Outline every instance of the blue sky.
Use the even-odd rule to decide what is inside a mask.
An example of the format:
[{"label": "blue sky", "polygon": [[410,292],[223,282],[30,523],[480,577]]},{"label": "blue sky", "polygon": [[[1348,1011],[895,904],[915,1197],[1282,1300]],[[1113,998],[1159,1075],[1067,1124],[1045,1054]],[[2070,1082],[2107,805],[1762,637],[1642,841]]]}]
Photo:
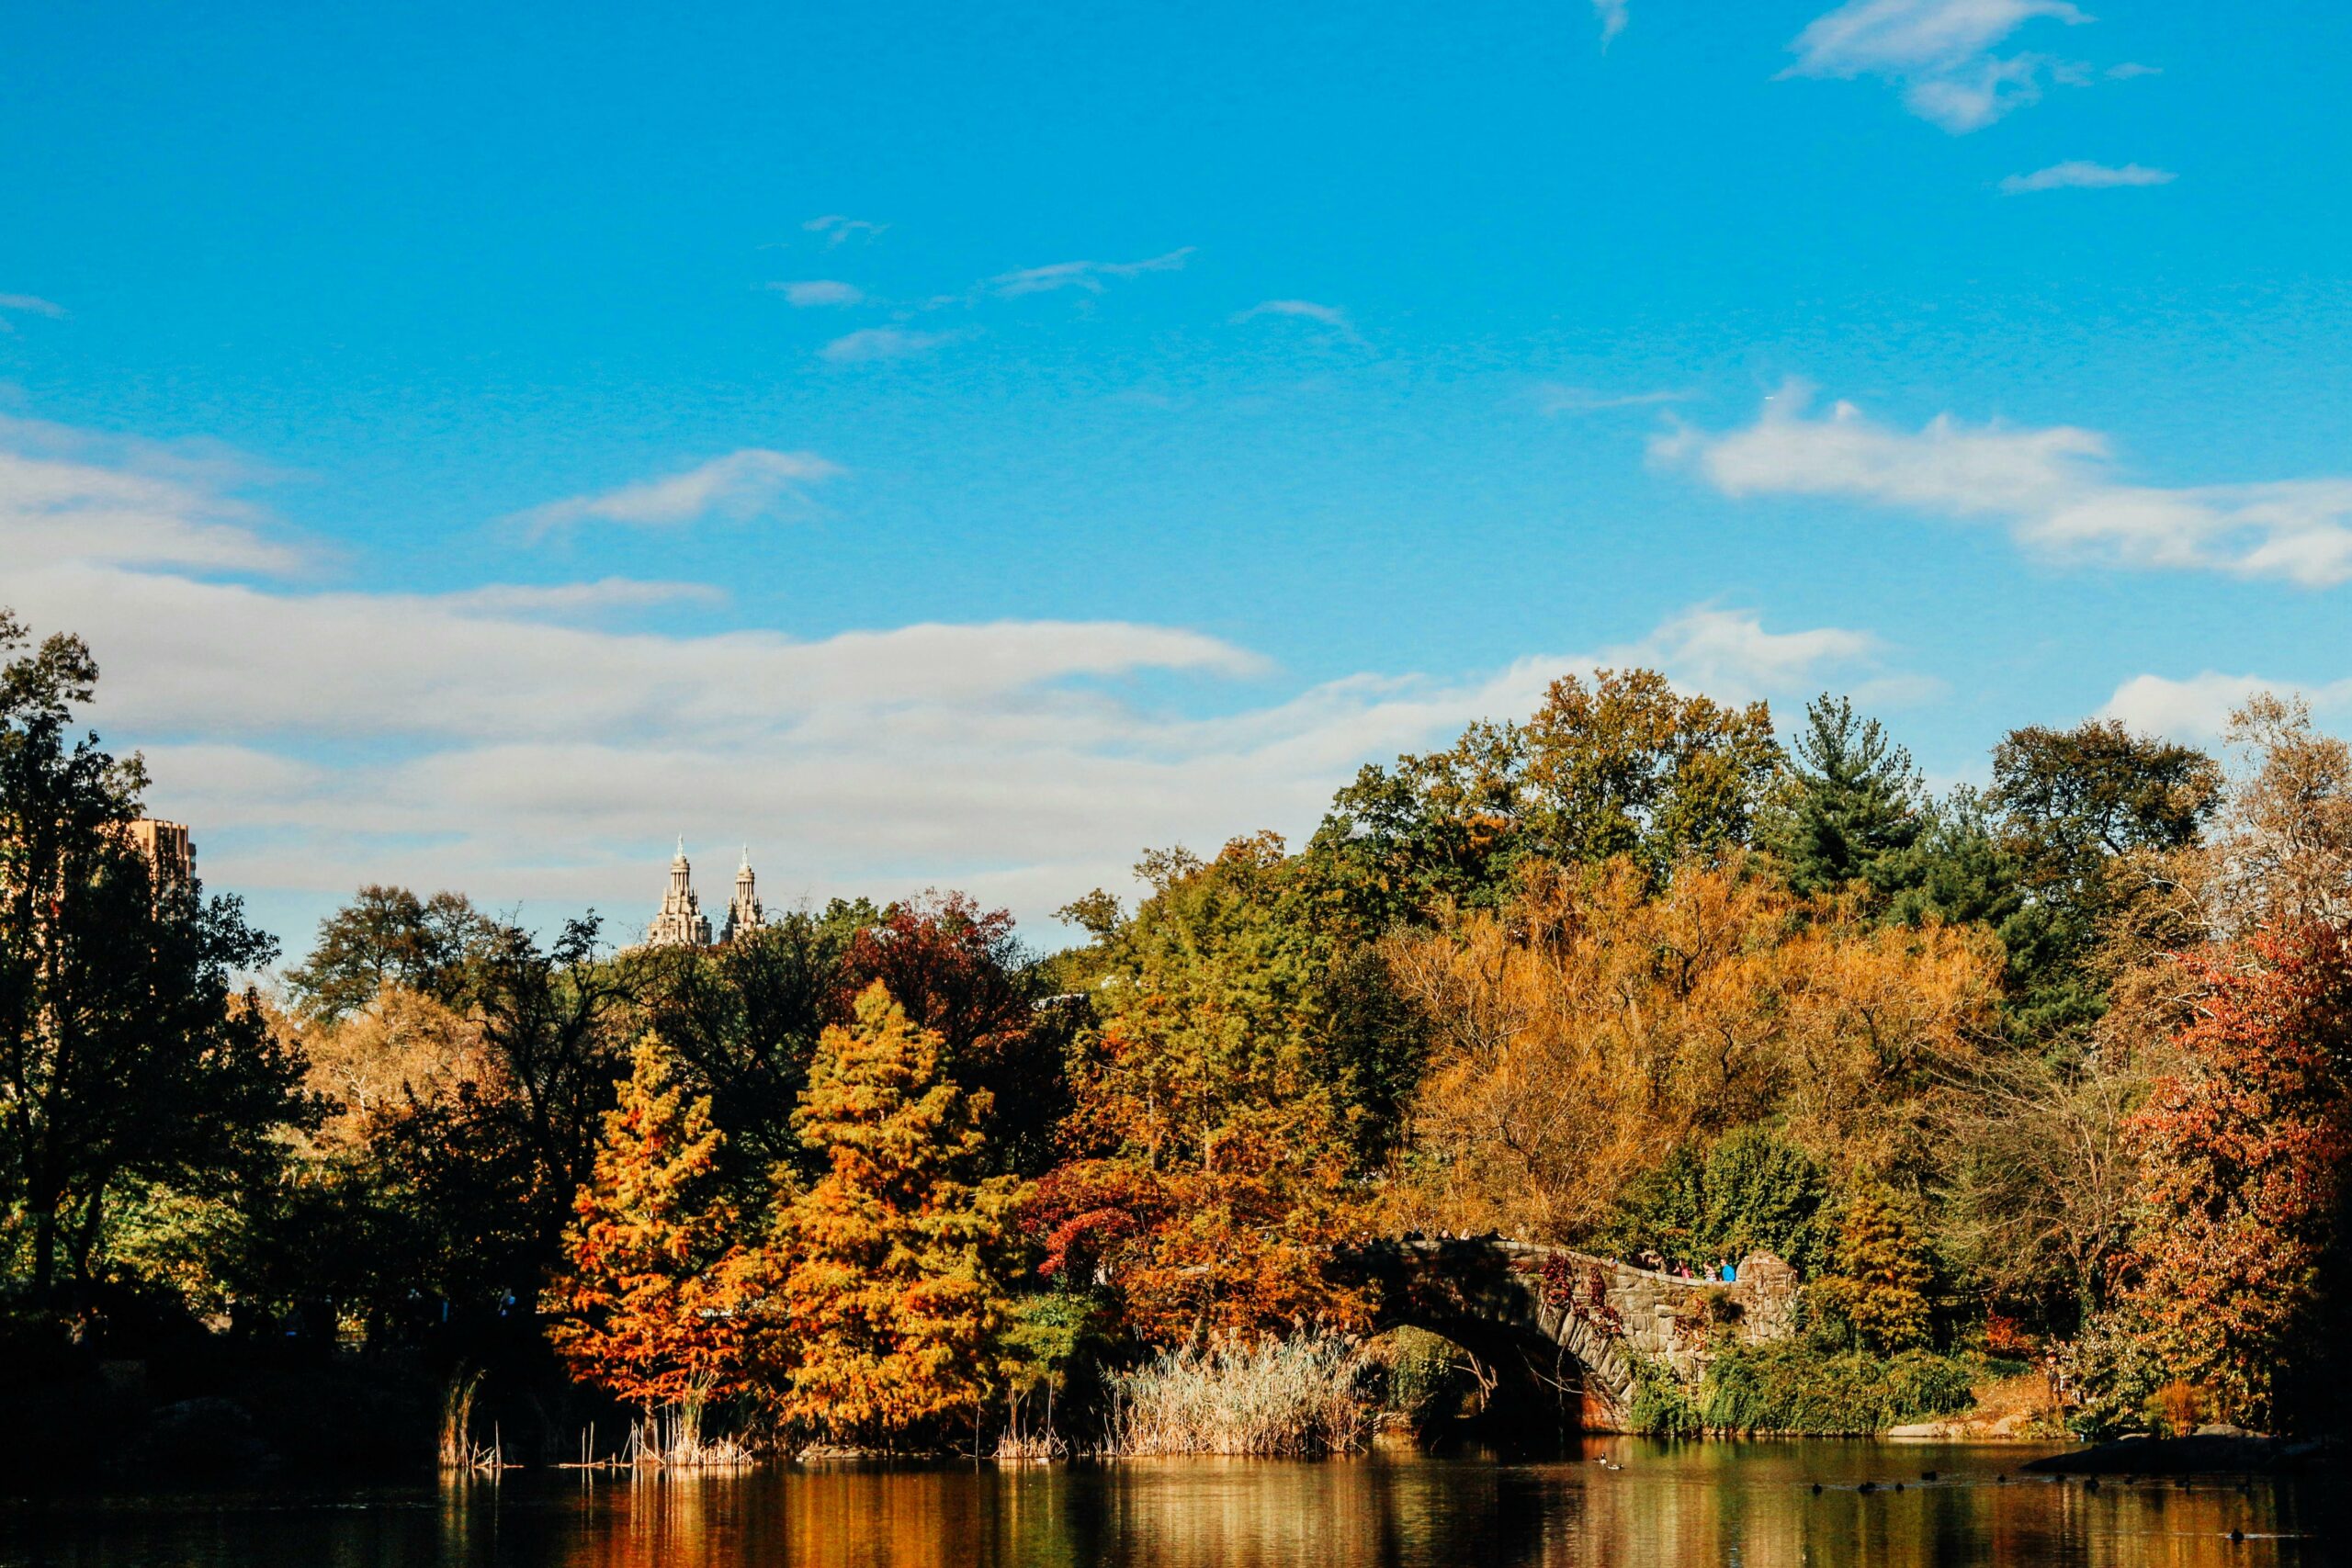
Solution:
[{"label": "blue sky", "polygon": [[639,922],[683,829],[714,901],[744,840],[773,901],[962,885],[1036,921],[1156,844],[1270,826],[1298,834],[1355,764],[1526,709],[1552,673],[1633,658],[1729,697],[1855,690],[1943,781],[1974,776],[2003,728],[2103,712],[2199,738],[2254,684],[2301,689],[2324,717],[2352,705],[2352,330],[2346,175],[2352,7],[2038,0],[1557,0],[1547,6],[738,6],[41,7],[21,16],[0,137],[17,213],[0,244],[0,603],[90,637],[107,672],[100,725],[151,757],[156,807],[194,823],[206,873],[292,940],[360,879],[459,886],[496,908],[598,907]]}]

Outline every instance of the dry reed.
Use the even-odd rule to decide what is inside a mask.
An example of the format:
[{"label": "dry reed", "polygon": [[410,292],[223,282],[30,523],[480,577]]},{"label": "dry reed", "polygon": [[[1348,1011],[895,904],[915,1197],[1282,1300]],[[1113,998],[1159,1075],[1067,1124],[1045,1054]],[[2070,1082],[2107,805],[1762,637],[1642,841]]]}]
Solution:
[{"label": "dry reed", "polygon": [[1114,1379],[1106,1451],[1121,1455],[1310,1456],[1353,1450],[1363,1443],[1369,1428],[1368,1410],[1357,1389],[1370,1361],[1359,1348],[1342,1341],[1302,1336],[1246,1345],[1224,1344],[1162,1353],[1153,1363]]}]

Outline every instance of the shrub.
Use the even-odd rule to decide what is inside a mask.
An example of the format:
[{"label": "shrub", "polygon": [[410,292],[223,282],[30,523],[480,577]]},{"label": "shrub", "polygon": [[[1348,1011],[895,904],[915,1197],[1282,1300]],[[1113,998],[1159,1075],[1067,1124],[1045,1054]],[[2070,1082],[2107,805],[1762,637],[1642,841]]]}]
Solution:
[{"label": "shrub", "polygon": [[1409,1325],[1397,1328],[1390,1337],[1387,1408],[1416,1419],[1453,1386],[1456,1376],[1456,1348],[1444,1337]]},{"label": "shrub", "polygon": [[1860,1350],[1825,1355],[1795,1342],[1727,1349],[1710,1365],[1699,1394],[1698,1413],[1706,1429],[1727,1432],[1764,1432],[1816,1435],[1863,1435],[1914,1420],[1962,1412],[1972,1405],[1970,1369],[1962,1360],[1923,1351],[1908,1351],[1886,1359]]},{"label": "shrub", "polygon": [[1828,1239],[1821,1215],[1827,1191],[1826,1175],[1809,1156],[1766,1126],[1751,1124],[1723,1136],[1702,1153],[1688,1144],[1676,1147],[1664,1166],[1633,1183],[1603,1236],[1603,1243],[1625,1257],[1654,1247],[1670,1263],[1702,1268],[1759,1249],[1770,1251],[1804,1272],[1815,1272],[1826,1262]]},{"label": "shrub", "polygon": [[1684,1385],[1664,1363],[1636,1355],[1630,1355],[1634,1388],[1628,1416],[1633,1431],[1662,1438],[1694,1437],[1703,1429],[1701,1414]]}]

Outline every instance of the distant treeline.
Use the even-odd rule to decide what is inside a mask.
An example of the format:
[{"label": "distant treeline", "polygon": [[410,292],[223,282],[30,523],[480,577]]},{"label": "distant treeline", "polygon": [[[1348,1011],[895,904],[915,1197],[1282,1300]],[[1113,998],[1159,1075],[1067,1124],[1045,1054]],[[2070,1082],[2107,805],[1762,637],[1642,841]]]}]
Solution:
[{"label": "distant treeline", "polygon": [[793,912],[721,948],[615,951],[594,914],[545,941],[452,894],[364,887],[272,993],[235,987],[276,957],[231,897],[159,893],[127,835],[145,779],[73,728],[97,675],[86,649],[0,625],[0,1182],[11,1343],[62,1368],[163,1342],[306,1342],[441,1379],[472,1369],[545,1391],[564,1382],[775,1442],[892,1448],[1030,1442],[1050,1407],[1079,1422],[1104,1374],[1163,1351],[1368,1329],[1375,1308],[1333,1263],[1348,1242],[1413,1229],[1500,1233],[1702,1268],[1766,1248],[1804,1276],[1804,1342],[1826,1357],[2066,1345],[2092,1427],[2212,1417],[2266,1426],[2324,1425],[2344,1408],[2346,1158],[2352,1158],[2352,757],[2294,706],[2256,698],[2232,731],[2232,762],[2109,722],[2013,730],[1993,752],[1990,788],[1930,796],[1904,749],[1843,699],[1815,701],[1786,740],[1764,705],[1722,705],[1640,669],[1561,679],[1524,723],[1478,723],[1451,749],[1361,771],[1299,848],[1268,833],[1143,857],[1139,902],[1089,892],[1062,912],[1090,941],[1040,955],[997,913],[954,894]]}]

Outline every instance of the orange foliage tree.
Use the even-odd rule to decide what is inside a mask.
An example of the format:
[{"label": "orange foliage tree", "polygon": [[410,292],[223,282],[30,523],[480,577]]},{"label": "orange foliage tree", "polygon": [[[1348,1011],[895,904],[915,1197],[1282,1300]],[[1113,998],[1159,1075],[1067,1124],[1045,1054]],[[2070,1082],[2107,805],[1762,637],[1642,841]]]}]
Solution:
[{"label": "orange foliage tree", "polygon": [[708,1098],[687,1100],[660,1041],[649,1033],[637,1043],[617,1107],[606,1113],[591,1179],[577,1194],[574,1220],[565,1235],[563,1269],[549,1289],[550,1340],[576,1374],[643,1408],[679,1404],[692,1408],[741,1389],[759,1262],[735,1240],[740,1218],[718,1187],[717,1173],[721,1134],[711,1125]]},{"label": "orange foliage tree", "polygon": [[1003,1371],[999,1337],[1010,1305],[1003,1283],[1003,1246],[1015,1185],[1011,1178],[968,1180],[985,1156],[989,1097],[941,1078],[941,1036],[915,1027],[878,981],[858,997],[854,1024],[823,1032],[794,1126],[807,1145],[824,1152],[830,1168],[806,1190],[788,1197],[775,1222],[777,1411],[786,1420],[842,1442],[878,1447],[977,1414]]},{"label": "orange foliage tree", "polygon": [[1281,1330],[1319,1316],[1328,1326],[1358,1326],[1365,1303],[1329,1275],[1331,1247],[1369,1229],[1371,1207],[1351,1175],[1351,1077],[1338,1066],[1349,1048],[1331,1034],[1328,961],[1297,908],[1281,840],[1265,834],[1235,840],[1211,863],[1171,851],[1145,862],[1158,891],[1128,925],[1104,939],[1105,975],[1093,992],[1102,1021],[1083,1034],[1072,1066],[1077,1110],[1065,1129],[1076,1156],[1039,1181],[1025,1213],[1046,1249],[1046,1271],[1083,1286],[1102,1278],[1116,1290],[1129,1327],[1148,1343],[1181,1343],[1201,1334]]},{"label": "orange foliage tree", "polygon": [[2175,1036],[2176,1055],[2130,1127],[2142,1158],[2136,1279],[2131,1301],[2167,1371],[2211,1391],[2225,1418],[2259,1425],[2273,1416],[2278,1372],[2312,1347],[2324,1295],[2323,1271],[2339,1235],[2346,1160],[2352,1160],[2352,957],[2339,931],[2313,925],[2290,934],[2269,932],[2190,953],[2182,961],[2199,994],[2193,1021]]},{"label": "orange foliage tree", "polygon": [[1998,963],[1984,933],[1928,924],[1916,929],[1869,923],[1835,898],[1800,898],[1737,852],[1714,863],[1687,860],[1654,895],[1646,874],[1626,858],[1589,868],[1528,863],[1515,903],[1500,912],[1471,912],[1447,930],[1392,938],[1385,950],[1398,976],[1437,1025],[1438,1045],[1417,1107],[1416,1148],[1396,1197],[1406,1221],[1573,1242],[1589,1237],[1632,1178],[1657,1168],[1674,1147],[1770,1117],[1838,1171],[1884,1176],[1923,1157],[1937,1070],[1968,1059],[1995,1000]]}]

